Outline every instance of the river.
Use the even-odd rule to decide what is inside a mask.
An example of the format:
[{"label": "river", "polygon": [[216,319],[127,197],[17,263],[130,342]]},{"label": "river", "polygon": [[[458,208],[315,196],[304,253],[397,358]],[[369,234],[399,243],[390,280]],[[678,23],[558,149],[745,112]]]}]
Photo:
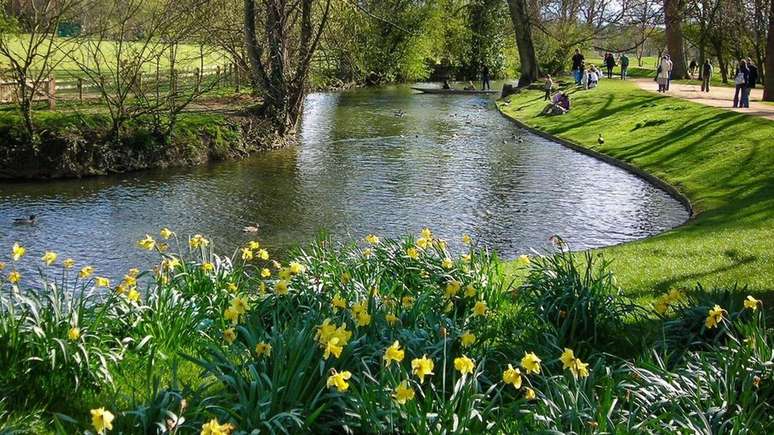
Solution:
[{"label": "river", "polygon": [[[681,224],[689,217],[686,208],[663,191],[625,171],[519,129],[498,113],[491,96],[446,96],[415,94],[405,85],[331,93],[314,93],[307,97],[298,146],[260,153],[248,159],[194,168],[146,171],[114,176],[44,182],[0,183],[0,262],[9,260],[11,244],[18,241],[28,249],[27,269],[49,248],[82,264],[93,264],[101,275],[120,276],[130,267],[150,267],[153,256],[136,248],[136,240],[165,226],[182,235],[201,233],[212,239],[220,252],[231,253],[238,245],[255,238],[280,254],[326,231],[337,241],[350,241],[371,233],[392,238],[428,227],[458,250],[464,233],[507,258],[548,247],[549,236],[559,234],[575,249],[605,246],[647,237]],[[12,219],[33,214],[40,216],[35,226],[13,226]],[[244,234],[243,227],[258,224],[258,234]]]}]

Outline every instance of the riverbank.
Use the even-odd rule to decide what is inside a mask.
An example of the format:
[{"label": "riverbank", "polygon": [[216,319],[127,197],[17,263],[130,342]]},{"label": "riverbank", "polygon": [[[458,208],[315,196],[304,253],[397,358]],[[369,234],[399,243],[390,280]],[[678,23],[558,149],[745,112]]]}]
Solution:
[{"label": "riverbank", "polygon": [[114,134],[109,116],[97,110],[88,111],[67,109],[59,111],[39,111],[34,115],[39,138],[33,143],[24,137],[21,128],[22,122],[19,114],[12,110],[0,111],[0,141],[5,145],[0,152],[0,179],[40,179],[75,178],[148,169],[199,165],[204,163],[245,157],[257,151],[272,147],[271,129],[264,121],[241,110],[201,110],[185,112],[178,115],[173,134],[167,135],[157,131],[158,122],[150,118],[140,117],[127,121],[119,134]]},{"label": "riverbank", "polygon": [[[751,292],[765,296],[774,288],[774,198],[774,156],[770,148],[774,125],[771,121],[646,92],[629,82],[603,80],[599,88],[588,91],[571,91],[572,109],[569,114],[558,117],[538,116],[543,107],[542,91],[527,91],[497,103],[504,115],[542,132],[614,158],[666,181],[689,199],[695,216],[687,223],[666,233],[643,240],[598,250],[613,261],[612,269],[625,292],[646,297],[676,287],[694,287],[698,281],[706,288],[731,288],[735,285],[748,285]],[[603,144],[597,143],[600,132],[605,140]]]}]

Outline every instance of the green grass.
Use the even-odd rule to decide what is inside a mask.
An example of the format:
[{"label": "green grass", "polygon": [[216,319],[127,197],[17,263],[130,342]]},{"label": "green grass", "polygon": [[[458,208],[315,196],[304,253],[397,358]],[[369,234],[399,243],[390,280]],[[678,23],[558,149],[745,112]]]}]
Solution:
[{"label": "green grass", "polygon": [[[699,281],[706,287],[748,285],[751,292],[761,295],[771,303],[774,295],[774,200],[774,155],[770,149],[774,123],[768,120],[705,106],[640,90],[632,83],[605,80],[597,90],[571,92],[572,108],[571,113],[556,117],[537,116],[544,106],[541,92],[527,92],[512,96],[510,105],[500,106],[504,114],[546,132],[629,163],[670,183],[691,200],[696,217],[683,226],[648,239],[599,250],[613,260],[612,269],[624,291],[647,299],[654,290],[662,291],[675,287],[690,287]],[[599,132],[605,133],[605,145],[597,145]]]}]

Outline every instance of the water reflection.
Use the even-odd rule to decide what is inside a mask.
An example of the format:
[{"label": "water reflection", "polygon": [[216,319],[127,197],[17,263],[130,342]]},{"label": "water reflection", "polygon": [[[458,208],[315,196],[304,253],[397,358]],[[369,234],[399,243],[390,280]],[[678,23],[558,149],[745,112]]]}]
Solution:
[{"label": "water reflection", "polygon": [[[9,247],[16,240],[27,246],[31,257],[39,257],[46,248],[97,266],[103,273],[117,275],[130,266],[148,266],[151,256],[134,248],[135,240],[166,225],[183,235],[201,231],[214,239],[221,249],[228,252],[251,237],[240,230],[246,225],[260,224],[259,239],[278,251],[310,240],[324,229],[341,241],[371,233],[394,237],[429,226],[454,243],[466,232],[507,257],[546,246],[549,235],[560,234],[576,248],[603,246],[647,236],[677,225],[687,218],[687,212],[665,193],[623,171],[515,128],[495,111],[491,100],[487,97],[416,95],[404,86],[385,89],[309,95],[298,147],[262,153],[246,160],[191,169],[150,171],[121,176],[39,183],[0,183],[0,246]],[[40,215],[40,222],[34,227],[11,226],[12,218],[33,213]],[[8,258],[9,252],[0,254],[0,261]]]}]

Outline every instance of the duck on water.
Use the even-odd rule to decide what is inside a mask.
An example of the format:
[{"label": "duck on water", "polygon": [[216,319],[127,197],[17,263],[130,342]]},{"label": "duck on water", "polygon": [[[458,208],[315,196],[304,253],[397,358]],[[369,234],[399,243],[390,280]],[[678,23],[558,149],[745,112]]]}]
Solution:
[{"label": "duck on water", "polygon": [[13,225],[34,225],[37,221],[36,215],[32,214],[27,218],[15,218],[13,223],[15,224]]}]

